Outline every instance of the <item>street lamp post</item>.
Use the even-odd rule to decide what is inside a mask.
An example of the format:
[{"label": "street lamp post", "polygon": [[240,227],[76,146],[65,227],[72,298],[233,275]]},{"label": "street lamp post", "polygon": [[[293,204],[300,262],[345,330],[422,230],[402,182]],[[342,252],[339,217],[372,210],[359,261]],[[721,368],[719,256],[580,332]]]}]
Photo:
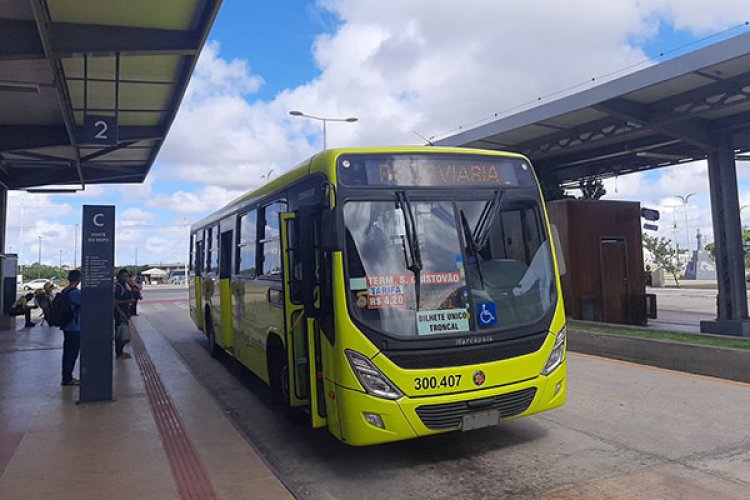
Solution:
[{"label": "street lamp post", "polygon": [[353,123],[358,121],[358,117],[337,118],[323,117],[312,115],[306,114],[300,111],[296,110],[292,110],[288,113],[293,116],[308,118],[314,120],[323,121],[323,150],[327,149],[327,129],[326,124],[328,121],[345,122]]},{"label": "street lamp post", "polygon": [[686,241],[687,246],[688,256],[690,256],[690,239],[688,221],[688,203],[690,198],[697,193],[690,193],[684,196],[679,195],[676,197],[681,200],[684,207],[685,222],[686,236],[687,240]]},{"label": "street lamp post", "polygon": [[73,270],[78,268],[77,263],[77,255],[78,235],[78,231],[79,225],[75,224],[74,248],[73,266]]},{"label": "street lamp post", "polygon": [[676,220],[676,208],[680,205],[668,205],[667,208],[672,208],[673,214],[673,225],[672,223],[674,241],[673,242],[675,259],[679,262],[679,246],[677,242],[677,228],[678,226]]},{"label": "street lamp post", "polygon": [[274,171],[274,169],[270,169],[266,174],[261,174],[261,178],[265,180],[267,182],[269,182],[272,175]]},{"label": "street lamp post", "polygon": [[41,255],[42,249],[41,251],[42,240],[42,236],[38,234],[38,263],[39,265],[38,270],[39,268],[38,278],[41,278]]}]

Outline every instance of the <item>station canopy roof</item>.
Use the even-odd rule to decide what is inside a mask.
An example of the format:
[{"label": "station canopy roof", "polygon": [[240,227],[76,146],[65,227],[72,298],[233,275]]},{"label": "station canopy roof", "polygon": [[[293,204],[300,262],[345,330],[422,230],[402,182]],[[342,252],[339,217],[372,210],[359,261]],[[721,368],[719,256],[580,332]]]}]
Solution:
[{"label": "station canopy roof", "polygon": [[750,150],[750,33],[746,33],[649,67],[589,89],[436,141],[436,145],[469,147],[520,152],[531,159],[541,177],[566,184],[585,178],[613,176],[706,158],[707,152],[716,149],[718,136],[724,135],[732,140],[737,153]]},{"label": "station canopy roof", "polygon": [[23,189],[37,186],[70,185],[79,189],[87,184],[143,182],[173,121],[199,54],[222,0],[0,0],[0,185],[10,189]]}]

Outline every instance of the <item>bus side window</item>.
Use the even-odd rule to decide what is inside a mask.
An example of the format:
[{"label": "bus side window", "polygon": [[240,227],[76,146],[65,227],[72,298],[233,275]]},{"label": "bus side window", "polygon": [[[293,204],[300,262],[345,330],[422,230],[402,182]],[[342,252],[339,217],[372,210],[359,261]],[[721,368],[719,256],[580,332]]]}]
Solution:
[{"label": "bus side window", "polygon": [[235,269],[236,274],[250,278],[255,278],[256,274],[256,248],[257,226],[257,211],[254,209],[238,217],[238,226],[237,231],[238,237],[238,241],[236,250]]},{"label": "bus side window", "polygon": [[205,259],[203,261],[204,264],[203,271],[207,272],[211,272],[211,243],[213,228],[208,228],[204,230],[203,247],[203,251]]},{"label": "bus side window", "polygon": [[195,255],[196,245],[196,233],[191,233],[190,237],[189,248],[189,258],[188,262],[189,270],[192,271],[194,270]]},{"label": "bus side window", "polygon": [[196,275],[200,276],[203,270],[203,242],[200,236],[196,238],[195,252],[194,259],[195,257],[194,266]]},{"label": "bus side window", "polygon": [[281,243],[279,222],[279,214],[285,212],[287,208],[286,203],[282,202],[278,202],[265,206],[263,212],[263,223],[259,240],[259,247],[262,258],[261,265],[261,276],[273,279],[280,279],[281,275]]},{"label": "bus side window", "polygon": [[220,229],[218,224],[213,227],[212,233],[211,246],[211,270],[215,272],[215,273],[219,273],[219,263],[220,241]]},{"label": "bus side window", "polygon": [[232,266],[232,253],[234,234],[232,230],[222,232],[220,237],[219,264],[219,278],[222,279],[230,278]]}]

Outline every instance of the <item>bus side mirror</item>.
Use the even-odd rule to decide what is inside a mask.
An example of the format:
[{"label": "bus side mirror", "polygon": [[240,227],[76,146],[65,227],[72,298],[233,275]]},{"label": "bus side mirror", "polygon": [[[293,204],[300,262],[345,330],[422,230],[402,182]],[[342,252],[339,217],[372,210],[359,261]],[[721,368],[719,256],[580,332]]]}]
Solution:
[{"label": "bus side mirror", "polygon": [[324,209],[321,214],[321,249],[324,251],[336,251],[340,250],[339,245],[339,240],[335,215],[334,209]]},{"label": "bus side mirror", "polygon": [[555,254],[556,258],[559,275],[562,276],[566,274],[567,270],[558,229],[555,224],[550,224],[550,229],[555,250]]}]

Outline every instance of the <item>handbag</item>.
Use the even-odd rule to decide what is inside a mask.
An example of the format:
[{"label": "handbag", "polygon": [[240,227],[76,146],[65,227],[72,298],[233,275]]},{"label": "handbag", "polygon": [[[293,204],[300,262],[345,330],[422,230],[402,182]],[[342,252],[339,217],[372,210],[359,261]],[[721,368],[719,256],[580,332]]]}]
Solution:
[{"label": "handbag", "polygon": [[115,334],[116,338],[120,344],[125,345],[131,341],[131,333],[130,329],[129,322],[124,322],[117,325]]}]

